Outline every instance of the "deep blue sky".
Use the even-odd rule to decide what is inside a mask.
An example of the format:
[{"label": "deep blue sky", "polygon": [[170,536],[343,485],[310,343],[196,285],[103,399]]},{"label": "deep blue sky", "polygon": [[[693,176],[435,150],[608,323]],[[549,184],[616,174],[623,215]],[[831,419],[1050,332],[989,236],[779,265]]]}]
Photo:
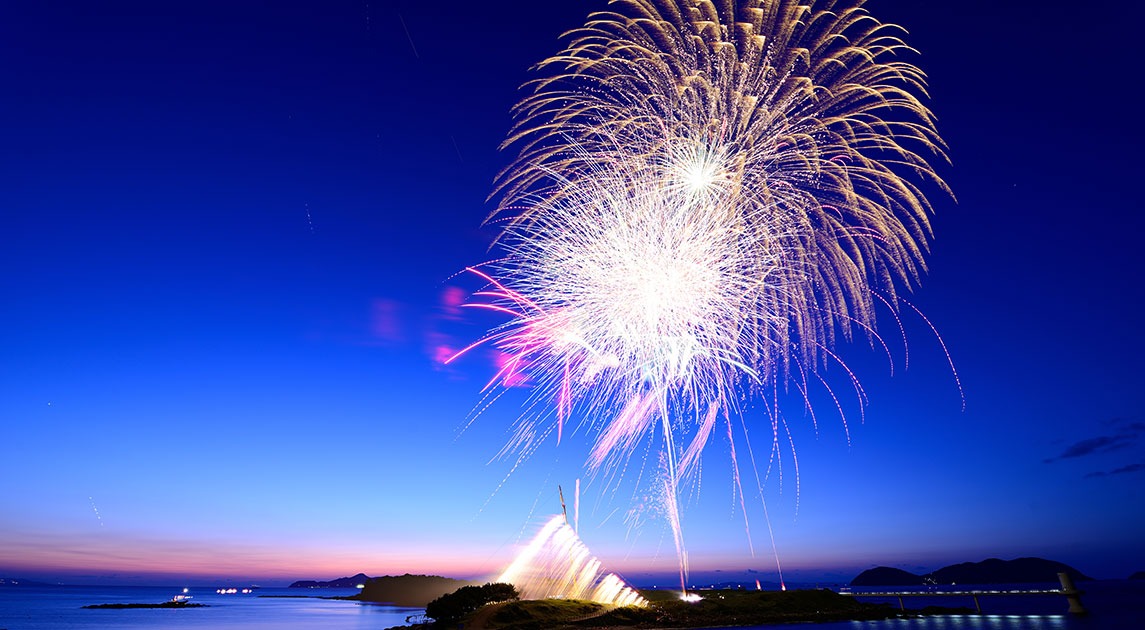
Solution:
[{"label": "deep blue sky", "polygon": [[[8,3],[0,11],[0,213],[0,463],[0,574],[126,581],[185,575],[279,580],[412,571],[471,576],[496,571],[540,516],[559,510],[555,490],[583,476],[584,439],[549,445],[511,475],[512,461],[493,460],[521,403],[512,395],[460,432],[492,367],[476,358],[445,370],[434,359],[434,347],[474,340],[489,321],[457,320],[447,297],[474,284],[451,276],[487,258],[491,232],[480,227],[493,177],[510,159],[496,151],[529,66],[558,50],[557,34],[575,26],[597,2],[401,2]],[[901,342],[892,378],[885,358],[862,344],[840,348],[871,394],[864,424],[849,402],[850,444],[837,416],[821,409],[818,433],[795,409],[790,415],[800,469],[798,492],[790,461],[765,487],[777,544],[790,578],[846,578],[875,563],[925,571],[956,561],[1041,554],[1102,578],[1144,570],[1145,388],[1140,192],[1142,131],[1135,28],[1144,16],[1138,4],[1120,1],[1086,13],[1035,2],[871,0],[874,15],[905,26],[931,81],[931,103],[954,164],[940,169],[959,200],[938,197],[931,271],[911,299],[939,329],[954,358],[966,397],[965,411],[941,349],[920,319],[907,316],[911,368],[903,372]],[[762,515],[753,507],[753,560],[718,445],[706,456],[703,492],[688,505],[684,531],[696,571],[754,569],[774,580]],[[586,480],[582,536],[605,563],[633,575],[672,572],[676,559],[660,522],[626,528],[627,495],[603,496]],[[769,438],[764,415],[747,415],[763,451]]]}]

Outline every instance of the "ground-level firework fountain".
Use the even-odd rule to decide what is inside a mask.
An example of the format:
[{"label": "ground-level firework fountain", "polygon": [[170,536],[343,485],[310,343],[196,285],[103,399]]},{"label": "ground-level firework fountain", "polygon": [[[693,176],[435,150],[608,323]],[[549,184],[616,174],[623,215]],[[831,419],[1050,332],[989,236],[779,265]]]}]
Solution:
[{"label": "ground-level firework fountain", "polygon": [[600,561],[592,555],[563,516],[558,515],[551,518],[541,530],[496,581],[514,584],[522,599],[562,598],[587,600],[610,606],[645,606],[647,601],[615,574],[602,572]]}]

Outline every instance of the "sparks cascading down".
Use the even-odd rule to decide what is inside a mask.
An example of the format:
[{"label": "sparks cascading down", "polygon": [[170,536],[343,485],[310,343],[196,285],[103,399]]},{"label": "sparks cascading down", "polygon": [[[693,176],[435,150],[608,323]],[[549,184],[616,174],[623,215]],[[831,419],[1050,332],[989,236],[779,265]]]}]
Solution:
[{"label": "sparks cascading down", "polygon": [[[813,415],[808,392],[828,363],[845,367],[833,350],[839,338],[878,337],[879,306],[897,320],[902,291],[913,288],[925,268],[932,210],[921,185],[949,192],[930,162],[946,160],[931,114],[922,101],[925,82],[896,26],[881,23],[865,11],[862,0],[615,0],[567,35],[564,51],[540,63],[513,113],[515,123],[503,147],[516,156],[497,181],[493,216],[504,256],[472,270],[488,283],[471,305],[507,313],[509,320],[476,344],[492,344],[509,357],[490,387],[528,382],[534,391],[509,446],[524,458],[555,431],[559,440],[570,421],[595,435],[587,466],[594,471],[621,469],[640,446],[655,443],[665,508],[679,555],[682,582],[687,569],[677,494],[720,425],[726,428],[741,505],[744,497],[733,436],[748,433],[740,411],[751,396],[766,400],[771,434],[781,431],[777,384],[796,389]],[[862,402],[858,380],[846,370]]]}]

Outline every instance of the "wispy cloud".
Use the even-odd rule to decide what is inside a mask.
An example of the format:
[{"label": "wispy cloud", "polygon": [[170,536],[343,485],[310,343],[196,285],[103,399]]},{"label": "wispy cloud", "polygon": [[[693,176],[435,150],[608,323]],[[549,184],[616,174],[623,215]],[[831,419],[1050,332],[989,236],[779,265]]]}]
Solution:
[{"label": "wispy cloud", "polygon": [[1115,430],[1110,434],[1088,438],[1073,443],[1056,456],[1048,458],[1042,461],[1049,463],[1060,460],[1107,453],[1127,448],[1138,444],[1145,433],[1145,422],[1120,418],[1115,418],[1101,423]]},{"label": "wispy cloud", "polygon": [[1056,456],[1044,459],[1045,464],[1063,460],[1099,456],[1132,448],[1138,455],[1128,457],[1139,461],[1110,469],[1094,471],[1085,475],[1086,478],[1106,477],[1141,472],[1145,472],[1145,459],[1141,458],[1145,450],[1145,422],[1141,421],[1140,416],[1130,418],[1112,418],[1101,423],[1107,430],[1107,434],[1080,440],[1068,446]]},{"label": "wispy cloud", "polygon": [[1128,446],[1135,442],[1137,438],[1135,435],[1121,434],[1109,436],[1100,436],[1079,441],[1068,447],[1058,456],[1046,459],[1046,463],[1061,459],[1080,457],[1117,450]]},{"label": "wispy cloud", "polygon": [[1096,471],[1086,475],[1087,478],[1096,477],[1104,477],[1114,475],[1137,472],[1145,471],[1145,463],[1135,463],[1117,468],[1111,471]]}]

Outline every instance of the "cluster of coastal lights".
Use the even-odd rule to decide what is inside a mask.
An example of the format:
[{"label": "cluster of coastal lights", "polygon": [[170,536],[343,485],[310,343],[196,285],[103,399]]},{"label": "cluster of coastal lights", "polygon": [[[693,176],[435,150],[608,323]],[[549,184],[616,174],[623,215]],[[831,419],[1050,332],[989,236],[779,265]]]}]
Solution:
[{"label": "cluster of coastal lights", "polygon": [[923,591],[910,590],[904,591],[867,591],[857,592],[841,591],[841,594],[848,595],[877,596],[899,596],[903,595],[918,596],[932,596],[941,595],[945,596],[968,595],[996,595],[1019,594],[1025,595],[1034,594],[1050,594],[1059,595],[1063,593],[1064,589],[990,590],[944,590],[940,588],[935,590]]},{"label": "cluster of coastal lights", "polygon": [[253,592],[253,589],[249,588],[238,589],[233,587],[229,588],[222,588],[216,589],[216,594],[235,594],[240,593],[245,594],[249,594]]}]

